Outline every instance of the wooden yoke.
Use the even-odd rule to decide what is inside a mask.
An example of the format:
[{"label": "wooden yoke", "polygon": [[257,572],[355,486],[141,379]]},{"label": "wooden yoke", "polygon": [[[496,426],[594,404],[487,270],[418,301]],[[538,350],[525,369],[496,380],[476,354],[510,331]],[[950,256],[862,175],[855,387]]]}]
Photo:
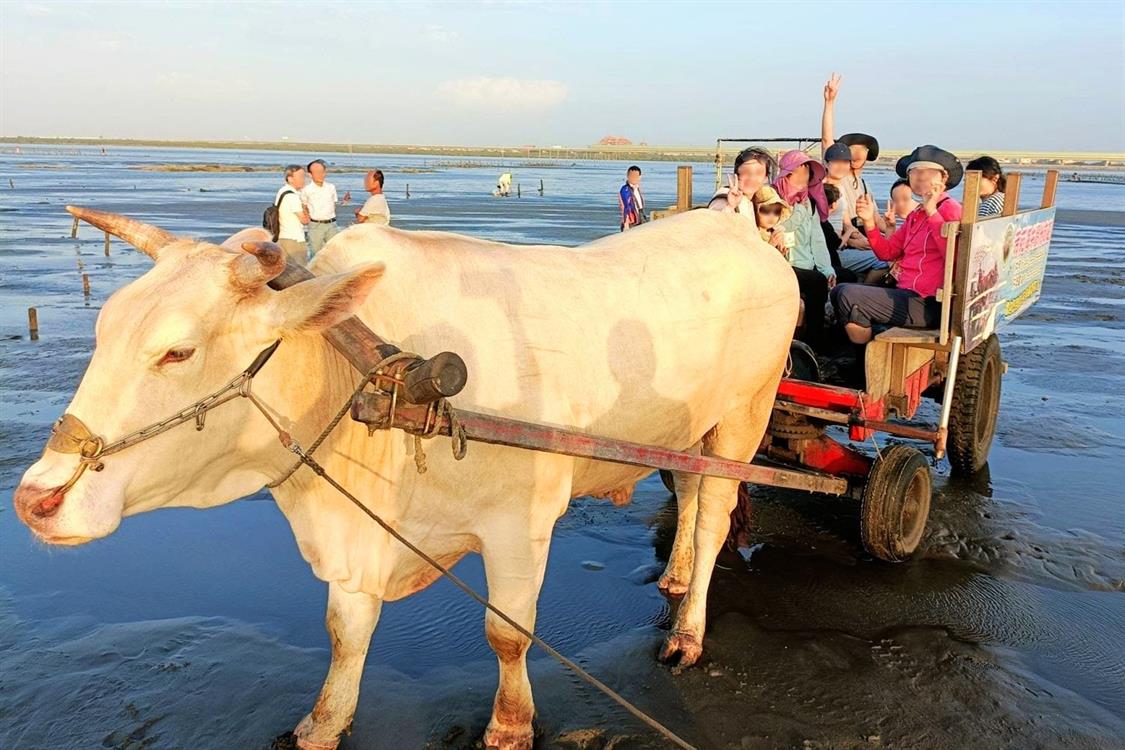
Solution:
[{"label": "wooden yoke", "polygon": [[[463,389],[467,379],[467,368],[461,357],[453,352],[442,352],[428,359],[416,358],[390,366],[404,379],[404,397],[414,404],[429,404],[441,398],[454,396]],[[329,343],[361,373],[366,374],[383,359],[400,352],[399,348],[379,337],[357,318],[353,316],[322,333]],[[316,277],[305,268],[294,264],[288,264],[283,272],[268,284],[272,289],[281,290]]]}]

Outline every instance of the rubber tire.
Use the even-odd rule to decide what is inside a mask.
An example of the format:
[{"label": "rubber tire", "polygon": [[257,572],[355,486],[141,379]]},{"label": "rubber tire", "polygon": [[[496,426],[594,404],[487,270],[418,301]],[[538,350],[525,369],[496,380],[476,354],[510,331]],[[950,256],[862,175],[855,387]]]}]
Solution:
[{"label": "rubber tire", "polygon": [[981,470],[987,462],[996,429],[1000,401],[1002,361],[998,338],[993,334],[961,359],[954,388],[947,443],[947,452],[953,472],[962,475],[971,475]]},{"label": "rubber tire", "polygon": [[670,493],[675,494],[675,489],[672,471],[660,469],[659,474],[662,482],[664,486]]},{"label": "rubber tire", "polygon": [[932,481],[929,464],[921,452],[907,445],[895,445],[884,451],[873,463],[862,497],[860,519],[860,528],[863,547],[876,558],[889,562],[900,562],[908,558],[917,548],[924,532],[932,498]]},{"label": "rubber tire", "polygon": [[790,346],[787,366],[790,371],[786,376],[793,379],[811,382],[821,382],[821,372],[814,350],[802,341],[793,340]]}]

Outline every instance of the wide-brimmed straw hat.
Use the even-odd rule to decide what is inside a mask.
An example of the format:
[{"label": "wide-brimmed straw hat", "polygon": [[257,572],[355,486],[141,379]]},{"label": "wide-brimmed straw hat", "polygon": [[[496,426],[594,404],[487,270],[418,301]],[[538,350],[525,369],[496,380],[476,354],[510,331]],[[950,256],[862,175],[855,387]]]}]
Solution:
[{"label": "wide-brimmed straw hat", "polygon": [[946,191],[954,188],[961,182],[963,175],[963,167],[955,155],[934,145],[924,145],[916,148],[909,154],[900,158],[896,165],[896,172],[901,177],[906,178],[911,168],[929,167],[945,170],[948,175],[946,183]]},{"label": "wide-brimmed straw hat", "polygon": [[879,152],[879,143],[873,136],[863,133],[846,133],[837,139],[837,142],[842,143],[848,146],[858,145],[865,146],[868,150],[867,160],[870,161],[877,159]]},{"label": "wide-brimmed straw hat", "polygon": [[774,205],[780,205],[782,208],[779,222],[783,222],[791,216],[792,212],[791,208],[780,196],[775,189],[770,186],[763,186],[753,195],[753,202],[755,206],[755,210],[763,206]]}]

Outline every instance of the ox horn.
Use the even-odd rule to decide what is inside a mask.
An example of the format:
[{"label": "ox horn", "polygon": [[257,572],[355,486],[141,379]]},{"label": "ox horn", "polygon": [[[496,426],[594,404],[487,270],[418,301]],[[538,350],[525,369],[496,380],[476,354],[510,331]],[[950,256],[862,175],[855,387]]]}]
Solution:
[{"label": "ox horn", "polygon": [[98,210],[69,205],[65,208],[71,215],[123,240],[156,260],[160,250],[178,239],[175,235],[152,225],[137,221],[122,215]]},{"label": "ox horn", "polygon": [[230,266],[233,281],[236,286],[246,290],[260,288],[283,272],[286,266],[286,256],[284,250],[274,242],[264,241],[251,241],[241,243],[241,248],[246,254],[236,258]]}]

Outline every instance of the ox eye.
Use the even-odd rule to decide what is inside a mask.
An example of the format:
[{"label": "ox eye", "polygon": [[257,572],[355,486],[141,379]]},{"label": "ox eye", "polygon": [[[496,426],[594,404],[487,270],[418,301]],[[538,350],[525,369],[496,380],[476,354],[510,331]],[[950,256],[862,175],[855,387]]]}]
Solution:
[{"label": "ox eye", "polygon": [[158,366],[163,366],[169,364],[181,362],[188,360],[195,352],[195,347],[180,347],[168,350],[158,362]]}]

